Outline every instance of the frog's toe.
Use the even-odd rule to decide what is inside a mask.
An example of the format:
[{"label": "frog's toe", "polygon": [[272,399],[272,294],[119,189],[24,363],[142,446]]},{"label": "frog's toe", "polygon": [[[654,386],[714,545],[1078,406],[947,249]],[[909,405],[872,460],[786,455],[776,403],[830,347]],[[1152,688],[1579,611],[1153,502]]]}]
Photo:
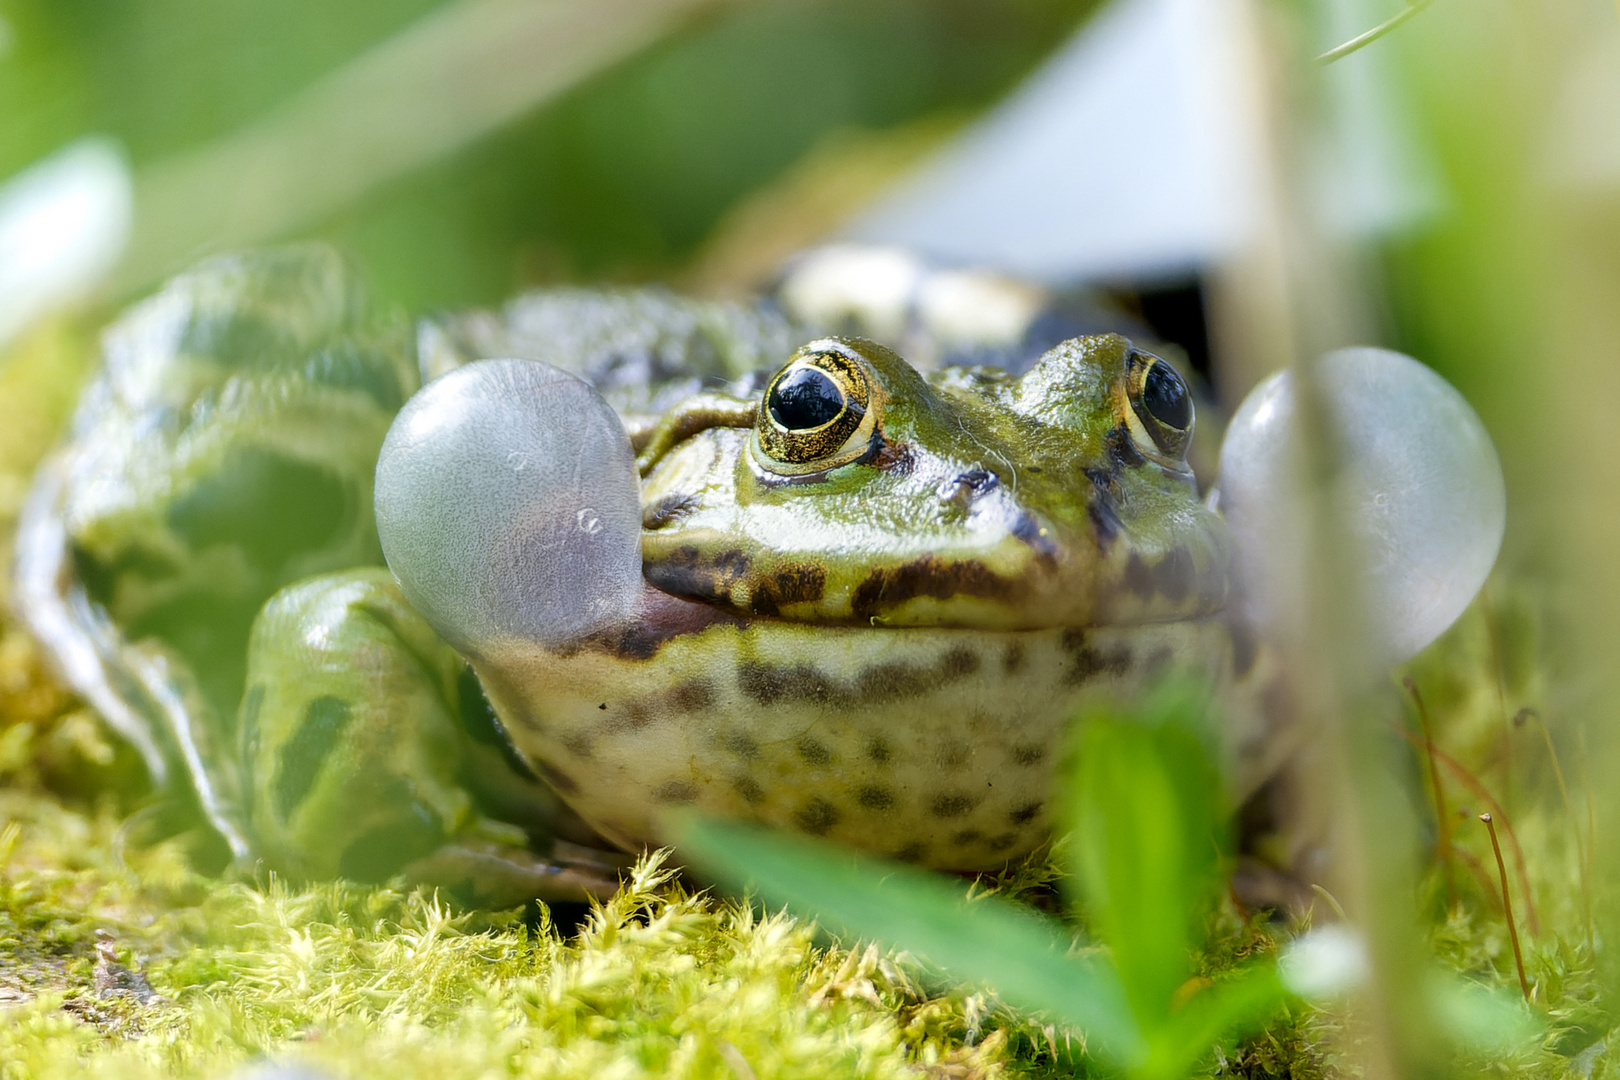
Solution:
[{"label": "frog's toe", "polygon": [[609,897],[618,891],[620,876],[630,862],[627,857],[560,843],[549,858],[521,848],[472,837],[462,837],[405,866],[403,873],[410,882],[452,889],[468,902],[485,907],[509,907],[535,899],[547,902],[581,902]]},{"label": "frog's toe", "polygon": [[409,600],[445,639],[466,656],[492,658],[510,647],[533,643],[561,647],[628,618],[641,591],[639,482],[629,438],[616,414],[589,384],[546,364],[522,360],[487,360],[467,365],[431,383],[410,400],[391,426],[377,466],[376,516],[385,557]]}]

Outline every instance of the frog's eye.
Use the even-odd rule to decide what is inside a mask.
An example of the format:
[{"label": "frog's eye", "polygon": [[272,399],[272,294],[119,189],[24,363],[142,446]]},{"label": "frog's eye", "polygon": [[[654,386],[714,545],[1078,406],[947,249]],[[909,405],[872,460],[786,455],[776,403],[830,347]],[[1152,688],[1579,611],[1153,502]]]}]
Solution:
[{"label": "frog's eye", "polygon": [[804,348],[771,381],[761,401],[756,424],[759,462],[771,471],[787,476],[831,469],[857,459],[870,449],[879,411],[874,402],[871,382],[858,356],[832,342],[818,342]]},{"label": "frog's eye", "polygon": [[1126,422],[1134,441],[1144,454],[1161,463],[1183,468],[1185,453],[1190,442],[1195,418],[1192,396],[1187,384],[1170,363],[1151,354],[1133,352],[1128,361],[1127,384],[1129,407]]}]

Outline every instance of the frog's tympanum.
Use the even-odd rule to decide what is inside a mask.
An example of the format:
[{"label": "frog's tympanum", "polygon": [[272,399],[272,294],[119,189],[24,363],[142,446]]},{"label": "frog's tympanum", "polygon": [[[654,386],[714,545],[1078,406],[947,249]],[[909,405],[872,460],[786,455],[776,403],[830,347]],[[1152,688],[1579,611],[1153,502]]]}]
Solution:
[{"label": "frog's tympanum", "polygon": [[770,309],[698,303],[655,292],[552,291],[518,301],[503,314],[429,319],[416,328],[366,316],[344,263],[320,248],[210,261],[132,310],[105,335],[106,371],[85,397],[71,442],[42,472],[21,534],[19,579],[26,614],[75,686],[145,753],[153,774],[181,779],[236,856],[291,874],[380,880],[400,871],[493,900],[610,888],[612,861],[588,846],[661,844],[667,811],[679,807],[771,823],[941,869],[994,869],[1034,848],[1046,833],[1064,728],[1082,703],[1180,668],[1229,687],[1251,670],[1223,616],[1229,592],[1227,527],[1200,495],[1186,456],[1196,420],[1189,388],[1172,363],[1110,333],[1065,340],[1017,373],[986,366],[919,371],[873,340],[818,335]]}]

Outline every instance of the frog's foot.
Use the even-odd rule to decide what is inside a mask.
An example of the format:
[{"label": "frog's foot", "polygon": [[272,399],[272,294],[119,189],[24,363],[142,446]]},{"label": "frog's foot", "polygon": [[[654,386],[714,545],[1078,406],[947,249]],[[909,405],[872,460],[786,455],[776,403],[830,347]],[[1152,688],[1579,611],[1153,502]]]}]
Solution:
[{"label": "frog's foot", "polygon": [[548,902],[581,902],[609,897],[618,891],[621,874],[631,866],[629,856],[557,841],[548,856],[537,855],[529,849],[475,836],[458,839],[405,866],[403,872],[410,882],[447,888],[472,904],[489,907],[509,907],[535,899]]},{"label": "frog's foot", "polygon": [[641,506],[635,455],[625,429],[610,405],[586,382],[536,360],[486,360],[467,365],[431,383],[412,398],[392,424],[378,461],[375,499],[378,529],[385,555],[408,600],[446,641],[475,662],[498,664],[511,650],[566,647],[629,620],[645,588],[641,574]]},{"label": "frog's foot", "polygon": [[16,554],[17,608],[57,668],[60,677],[138,751],[155,786],[179,789],[187,779],[202,811],[239,866],[251,858],[238,782],[229,754],[216,745],[214,717],[185,661],[155,641],[129,642],[102,607],[90,599],[75,573],[63,515],[64,481],[60,457],[43,464],[20,516]]}]

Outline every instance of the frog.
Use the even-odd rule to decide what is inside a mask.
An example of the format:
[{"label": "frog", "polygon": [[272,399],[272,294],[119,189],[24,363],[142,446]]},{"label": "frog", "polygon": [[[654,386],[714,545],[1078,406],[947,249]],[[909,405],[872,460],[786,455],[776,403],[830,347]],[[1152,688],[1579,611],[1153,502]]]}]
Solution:
[{"label": "frog", "polygon": [[[756,820],[945,871],[991,871],[1032,851],[1050,834],[1059,755],[1076,711],[1183,670],[1230,694],[1255,676],[1254,653],[1228,619],[1230,537],[1187,462],[1197,417],[1189,382],[1171,361],[1115,333],[1068,337],[1024,364],[915,366],[878,341],[801,324],[774,306],[686,300],[661,291],[552,290],[507,313],[406,318],[369,311],[356,271],[318,245],[216,258],[177,278],[108,328],[102,374],[86,392],[67,445],[42,468],[22,519],[17,578],[22,612],[68,681],[141,752],[154,779],[191,801],[237,868],[263,867],[296,878],[408,879],[460,888],[481,903],[611,892],[626,852],[669,843],[672,811]],[[1254,721],[1227,740],[1250,788],[1265,771]]]}]

